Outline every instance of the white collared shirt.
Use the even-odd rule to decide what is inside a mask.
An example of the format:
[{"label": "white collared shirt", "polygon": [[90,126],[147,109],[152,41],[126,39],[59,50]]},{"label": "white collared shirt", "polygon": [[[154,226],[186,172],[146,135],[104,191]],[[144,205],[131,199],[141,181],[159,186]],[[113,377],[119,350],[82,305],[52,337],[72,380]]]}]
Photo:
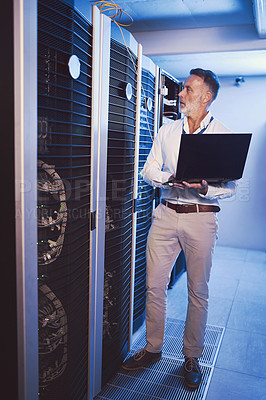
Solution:
[{"label": "white collared shirt", "polygon": [[[162,185],[165,182],[176,172],[176,168],[179,151],[181,136],[184,128],[185,133],[189,133],[187,117],[162,126],[159,131],[155,139],[151,150],[148,156],[142,172],[143,179],[152,186],[161,188],[161,198],[172,203],[181,204],[207,204],[209,205],[218,204],[218,199],[228,198],[236,193],[236,182],[232,181],[224,183],[208,185],[208,193],[204,196],[193,190],[187,188],[183,189],[185,190]],[[212,116],[210,111],[201,122],[200,127],[195,131],[195,135],[205,129],[204,133],[227,133],[231,131],[215,118],[210,122]]]},{"label": "white collared shirt", "polygon": [[[205,132],[205,131],[210,123],[210,122],[214,123],[210,120],[213,119],[214,119],[210,111],[209,111],[205,117],[201,122],[199,128],[192,134],[197,134],[203,131]],[[186,133],[188,134],[190,133],[189,130],[188,120],[186,116],[182,119],[183,121],[183,128],[182,132]],[[221,124],[220,124],[223,129],[225,129],[221,132],[229,132],[229,130]],[[207,131],[210,133],[213,131]]]}]

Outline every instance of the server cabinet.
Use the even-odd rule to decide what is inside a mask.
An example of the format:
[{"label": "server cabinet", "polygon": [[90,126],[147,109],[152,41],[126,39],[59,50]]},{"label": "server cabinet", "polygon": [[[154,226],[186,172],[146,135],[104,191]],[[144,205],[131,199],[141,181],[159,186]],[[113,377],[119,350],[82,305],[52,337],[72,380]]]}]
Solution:
[{"label": "server cabinet", "polygon": [[38,198],[37,212],[38,234],[38,327],[39,349],[39,399],[86,399],[88,394],[89,360],[89,339],[90,283],[92,214],[91,209],[91,142],[92,75],[92,25],[71,6],[58,0],[38,0],[38,180],[37,184]]},{"label": "server cabinet", "polygon": [[159,69],[148,57],[142,56],[142,66],[140,120],[139,146],[138,163],[138,189],[136,207],[137,215],[135,261],[134,296],[133,332],[137,331],[144,321],[145,317],[146,281],[146,247],[148,234],[150,227],[152,214],[155,203],[155,190],[143,180],[141,172],[151,149],[154,138],[157,133],[158,118],[159,74]]},{"label": "server cabinet", "polygon": [[137,81],[141,75],[139,67],[138,46],[132,36],[126,31],[122,32],[112,23],[110,47],[110,74],[109,97],[108,132],[106,202],[104,286],[103,323],[103,359],[102,370],[103,384],[107,381],[114,372],[120,367],[121,363],[127,352],[129,344],[131,284],[132,262],[132,247],[134,243],[134,212],[133,208],[134,190],[134,172],[135,168],[137,113],[138,96]]}]

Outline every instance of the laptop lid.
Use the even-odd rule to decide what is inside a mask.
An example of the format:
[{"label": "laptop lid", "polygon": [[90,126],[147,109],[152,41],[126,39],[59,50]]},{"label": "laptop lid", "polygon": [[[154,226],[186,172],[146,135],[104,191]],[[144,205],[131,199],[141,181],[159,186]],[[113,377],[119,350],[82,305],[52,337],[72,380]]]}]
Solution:
[{"label": "laptop lid", "polygon": [[219,182],[240,179],[242,176],[251,139],[252,133],[227,133],[215,134],[217,133],[207,134],[205,133],[201,135],[193,134],[183,134],[181,137],[180,148],[176,172],[176,182],[186,181],[190,183],[201,182],[203,178],[208,182]]}]

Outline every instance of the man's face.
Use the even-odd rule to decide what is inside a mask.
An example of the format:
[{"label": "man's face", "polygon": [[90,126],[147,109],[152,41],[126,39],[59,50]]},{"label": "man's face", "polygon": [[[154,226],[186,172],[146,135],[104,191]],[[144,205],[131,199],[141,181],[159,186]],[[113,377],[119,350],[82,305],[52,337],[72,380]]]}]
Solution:
[{"label": "man's face", "polygon": [[186,80],[184,85],[184,89],[179,93],[180,103],[180,111],[187,116],[196,116],[200,112],[202,112],[202,108],[204,105],[202,102],[203,95],[207,92],[208,88],[203,79],[195,75],[190,75]]}]

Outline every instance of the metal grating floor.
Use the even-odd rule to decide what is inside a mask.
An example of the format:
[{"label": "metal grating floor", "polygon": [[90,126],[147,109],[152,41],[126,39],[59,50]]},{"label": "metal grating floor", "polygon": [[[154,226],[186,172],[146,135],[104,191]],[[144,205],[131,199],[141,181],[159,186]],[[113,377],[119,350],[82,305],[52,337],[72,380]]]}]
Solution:
[{"label": "metal grating floor", "polygon": [[[162,351],[163,356],[171,358],[179,359],[183,359],[182,348],[183,344],[182,341],[185,322],[183,321],[170,318],[167,318],[166,326],[165,331],[164,343]],[[210,325],[207,325],[205,335],[204,347],[203,354],[199,361],[203,364],[212,366],[214,364],[215,360],[222,338],[224,332],[224,328]],[[136,351],[146,346],[145,331],[145,323],[139,330],[137,335],[132,345],[132,350]]]},{"label": "metal grating floor", "polygon": [[[207,325],[205,339],[205,348],[203,356],[200,360],[202,375],[202,380],[198,390],[189,390],[184,383],[183,372],[182,338],[184,326],[184,321],[167,318],[162,359],[148,368],[144,368],[136,371],[127,371],[122,369],[108,382],[100,393],[95,398],[95,400],[146,400],[150,399],[161,400],[204,400],[206,397],[218,351],[225,328]],[[145,327],[141,327],[138,334],[134,339],[132,352],[127,356],[130,357],[137,350],[145,346]]]}]

